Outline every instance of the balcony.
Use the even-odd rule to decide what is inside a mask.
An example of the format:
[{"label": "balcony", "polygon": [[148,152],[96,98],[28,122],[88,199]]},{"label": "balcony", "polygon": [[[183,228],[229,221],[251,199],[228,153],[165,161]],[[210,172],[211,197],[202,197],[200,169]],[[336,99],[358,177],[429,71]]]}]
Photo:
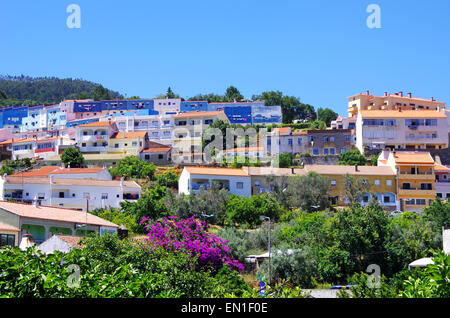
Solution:
[{"label": "balcony", "polygon": [[398,191],[398,195],[415,196],[419,197],[422,196],[435,196],[435,191],[434,189],[430,190],[423,190],[419,188],[417,190],[416,188],[404,189],[400,188]]},{"label": "balcony", "polygon": [[429,173],[431,172],[425,173],[412,174],[409,172],[400,172],[399,175],[399,180],[434,180],[435,178],[435,177],[434,173]]}]

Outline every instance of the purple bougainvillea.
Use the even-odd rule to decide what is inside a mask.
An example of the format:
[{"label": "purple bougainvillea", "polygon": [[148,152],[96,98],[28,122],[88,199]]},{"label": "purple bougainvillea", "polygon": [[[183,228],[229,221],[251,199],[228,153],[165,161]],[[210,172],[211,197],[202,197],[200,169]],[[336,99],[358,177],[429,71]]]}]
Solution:
[{"label": "purple bougainvillea", "polygon": [[[227,241],[215,236],[211,233],[208,233],[208,225],[203,221],[197,220],[192,217],[187,219],[180,219],[175,216],[165,218],[161,221],[146,225],[147,234],[145,240],[149,247],[162,247],[171,250],[186,250],[193,256],[198,257],[198,263],[200,267],[203,267],[212,265],[216,271],[226,265],[231,269],[240,271],[243,270],[243,265],[233,258],[230,248],[226,245]],[[141,222],[141,224],[146,222],[149,218],[144,218]]]}]

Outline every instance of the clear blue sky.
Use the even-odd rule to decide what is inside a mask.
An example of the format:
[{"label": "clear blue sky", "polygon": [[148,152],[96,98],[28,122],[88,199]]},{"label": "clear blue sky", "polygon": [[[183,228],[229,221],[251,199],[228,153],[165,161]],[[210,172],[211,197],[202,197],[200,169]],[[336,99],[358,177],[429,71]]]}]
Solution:
[{"label": "clear blue sky", "polygon": [[[246,98],[266,90],[280,90],[285,94],[300,97],[301,101],[319,107],[330,107],[342,115],[346,115],[347,97],[368,89],[379,96],[385,91],[394,92],[400,91],[427,98],[432,96],[450,104],[450,0],[421,1],[409,0],[313,0],[180,0],[135,0],[121,1],[93,0],[0,0],[0,74],[83,78],[103,85],[128,96],[136,95],[150,98],[166,91],[168,86],[185,98],[200,93],[223,93],[229,85],[235,85]],[[81,7],[81,29],[68,29],[66,7],[73,2]],[[373,2],[381,7],[381,29],[368,29],[366,8]]]}]

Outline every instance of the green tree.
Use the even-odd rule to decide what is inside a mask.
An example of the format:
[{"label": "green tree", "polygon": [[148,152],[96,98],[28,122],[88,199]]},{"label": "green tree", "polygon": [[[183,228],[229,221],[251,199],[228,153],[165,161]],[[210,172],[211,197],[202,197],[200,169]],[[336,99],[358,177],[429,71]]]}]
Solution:
[{"label": "green tree", "polygon": [[166,97],[171,99],[176,98],[176,95],[175,95],[170,87],[169,86],[167,92]]},{"label": "green tree", "polygon": [[317,117],[319,121],[321,121],[325,122],[327,127],[328,127],[331,125],[331,121],[336,120],[336,119],[338,116],[338,114],[329,108],[323,108],[325,109],[319,108],[318,108],[317,112],[318,116]]},{"label": "green tree", "polygon": [[260,216],[262,215],[270,217],[274,221],[278,219],[281,214],[282,208],[274,198],[266,193],[259,195],[254,195],[249,198],[233,195],[232,194],[226,204],[225,208],[227,215],[227,224],[233,224],[237,223],[243,225],[247,225],[251,227],[261,224]]},{"label": "green tree", "polygon": [[300,102],[299,98],[291,96],[283,96],[283,93],[279,91],[267,91],[259,95],[253,96],[253,99],[259,99],[264,100],[266,106],[281,106],[282,113],[283,119],[283,123],[292,123],[294,119],[315,120],[316,118],[314,107],[308,104],[304,104]]},{"label": "green tree", "polygon": [[239,101],[243,99],[245,99],[244,98],[236,87],[232,86],[231,86],[226,89],[226,91],[225,96],[228,101],[232,101],[234,100]]},{"label": "green tree", "polygon": [[370,185],[368,179],[364,178],[356,178],[346,173],[345,178],[345,182],[344,197],[347,201],[349,205],[351,205],[359,201],[362,197],[364,195],[368,193],[370,189]]},{"label": "green tree", "polygon": [[330,187],[330,183],[327,177],[325,177],[314,172],[309,172],[307,175],[303,176],[292,177],[290,184],[287,190],[291,198],[291,202],[290,203],[292,207],[300,208],[301,210],[310,212],[316,210],[323,210],[329,206],[328,194]]},{"label": "green tree", "polygon": [[388,267],[383,270],[389,276],[402,270],[407,269],[407,265],[413,261],[422,257],[426,257],[430,254],[433,247],[433,239],[434,235],[431,228],[427,223],[423,216],[415,212],[405,212],[391,220],[388,226],[388,236],[385,244],[386,256],[386,262]]},{"label": "green tree", "polygon": [[73,147],[68,147],[70,148],[65,149],[61,155],[61,160],[67,168],[70,164],[70,167],[74,168],[75,167],[81,167],[84,163],[84,159],[83,155],[78,149]]},{"label": "green tree", "polygon": [[327,127],[326,123],[322,121],[318,120],[319,121],[314,121],[310,122],[309,130],[325,130]]},{"label": "green tree", "polygon": [[342,267],[342,273],[350,275],[355,272],[365,271],[369,264],[377,264],[382,267],[385,263],[384,247],[388,232],[388,216],[376,202],[371,202],[368,206],[364,208],[358,204],[354,204],[349,208],[343,210],[336,214],[332,221],[331,227],[336,239],[337,248],[348,253],[349,263]]},{"label": "green tree", "polygon": [[103,100],[107,100],[111,99],[111,97],[108,90],[101,85],[99,85],[93,90],[92,95],[94,99],[94,100],[98,101]]},{"label": "green tree", "polygon": [[446,227],[450,226],[450,203],[445,201],[441,201],[440,199],[435,199],[429,207],[424,208],[422,214],[425,220],[430,227],[434,234],[433,244],[434,248],[438,249],[442,247],[442,227]]},{"label": "green tree", "polygon": [[113,177],[118,176],[122,176],[125,178],[147,178],[152,180],[156,169],[155,165],[153,163],[149,163],[133,155],[130,155],[125,157],[117,163],[116,167],[110,168],[110,172]]},{"label": "green tree", "polygon": [[367,160],[365,156],[358,151],[360,150],[350,150],[349,151],[345,151],[345,152],[340,154],[339,157],[338,165],[358,165],[363,166],[367,164]]},{"label": "green tree", "polygon": [[[169,216],[171,213],[168,207],[165,203],[166,192],[167,188],[159,186],[152,187],[148,192],[141,195],[141,196],[138,200],[133,202],[129,201],[124,201],[120,202],[121,210],[125,213],[136,217],[136,220],[140,222],[145,216],[151,219],[155,219],[166,216]],[[141,231],[143,231],[143,226],[140,227]]]}]

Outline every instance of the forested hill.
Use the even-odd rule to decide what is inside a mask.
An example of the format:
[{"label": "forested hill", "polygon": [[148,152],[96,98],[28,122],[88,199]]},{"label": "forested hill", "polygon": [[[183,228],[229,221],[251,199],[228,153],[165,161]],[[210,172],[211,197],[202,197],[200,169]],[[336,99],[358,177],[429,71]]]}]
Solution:
[{"label": "forested hill", "polygon": [[79,79],[74,79],[70,78],[62,79],[54,77],[31,77],[22,75],[20,76],[0,76],[0,106],[25,104],[26,105],[59,103],[62,99],[82,99],[91,98],[97,100],[105,99],[124,98],[118,92],[112,91],[105,88],[99,84]]}]

